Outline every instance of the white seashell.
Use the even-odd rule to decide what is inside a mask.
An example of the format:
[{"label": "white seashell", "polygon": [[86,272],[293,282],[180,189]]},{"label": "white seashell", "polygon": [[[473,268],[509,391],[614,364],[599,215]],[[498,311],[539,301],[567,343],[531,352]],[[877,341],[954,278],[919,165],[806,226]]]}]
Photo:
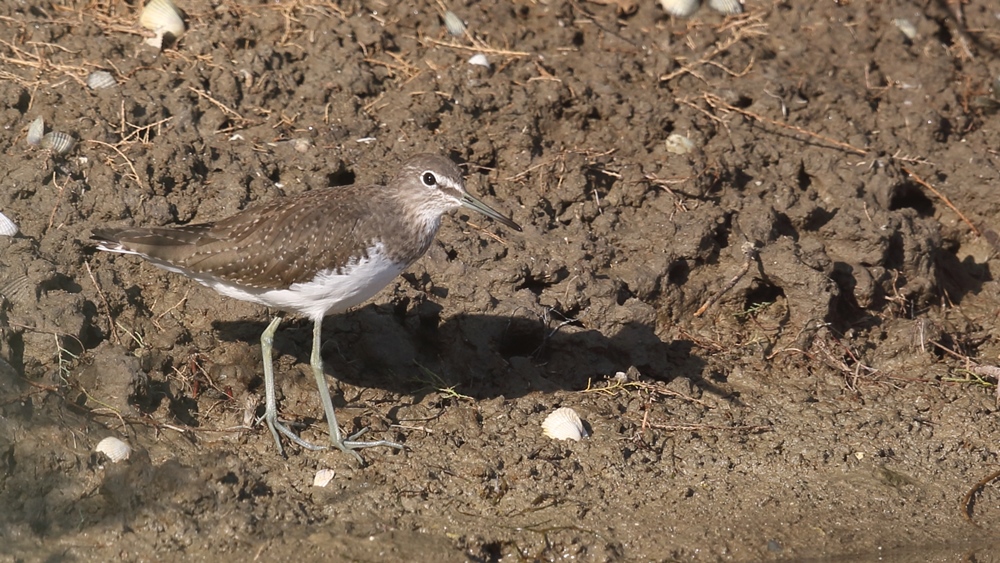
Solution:
[{"label": "white seashell", "polygon": [[321,469],[316,472],[313,482],[313,487],[326,487],[332,480],[335,474],[334,470],[330,469]]},{"label": "white seashell", "polygon": [[666,142],[666,150],[671,153],[681,155],[687,154],[693,151],[696,147],[693,141],[683,135],[675,134],[668,135]]},{"label": "white seashell", "polygon": [[93,90],[98,90],[112,88],[117,86],[117,82],[113,76],[107,71],[95,71],[88,76],[86,81],[89,88]]},{"label": "white seashell", "polygon": [[908,20],[904,19],[893,19],[892,22],[908,39],[912,40],[916,38],[918,33],[916,26]]},{"label": "white seashell", "polygon": [[0,235],[5,236],[13,236],[17,234],[18,228],[16,224],[4,214],[0,213]]},{"label": "white seashell", "polygon": [[660,5],[664,10],[672,15],[680,17],[687,17],[694,13],[699,8],[699,0],[659,0]]},{"label": "white seashell", "polygon": [[168,35],[176,39],[184,33],[185,27],[181,15],[172,0],[150,0],[140,14],[139,23],[143,28],[153,31],[157,36],[144,40],[147,44],[157,48],[161,48],[164,37]]},{"label": "white seashell", "polygon": [[553,439],[564,440],[571,439],[577,441],[588,435],[579,416],[572,408],[562,407],[554,411],[546,417],[542,424],[543,431],[545,435]]},{"label": "white seashell", "polygon": [[310,140],[306,138],[294,138],[287,141],[293,148],[296,151],[300,153],[305,153],[309,151],[312,146],[312,144]]},{"label": "white seashell", "polygon": [[469,64],[481,66],[486,68],[490,68],[491,64],[485,54],[480,53],[472,56],[468,61]]},{"label": "white seashell", "polygon": [[446,11],[444,15],[444,20],[447,31],[454,36],[460,36],[465,35],[466,27],[461,18],[451,11]]},{"label": "white seashell", "polygon": [[37,146],[39,145],[44,134],[44,120],[42,116],[38,116],[35,120],[33,120],[29,126],[26,138],[28,145]]},{"label": "white seashell", "polygon": [[116,463],[128,459],[131,453],[131,447],[125,442],[115,437],[107,437],[100,441],[95,448],[96,452],[102,453],[108,457],[111,462]]},{"label": "white seashell", "polygon": [[249,89],[254,85],[255,77],[253,73],[247,69],[241,69],[236,73],[242,80],[245,87]]},{"label": "white seashell", "polygon": [[68,134],[56,131],[52,131],[42,137],[40,144],[41,148],[50,150],[57,154],[63,154],[72,149],[75,144],[75,140]]},{"label": "white seashell", "polygon": [[162,49],[164,35],[158,32],[155,36],[146,38],[144,41],[144,43],[158,50]]},{"label": "white seashell", "polygon": [[742,13],[743,9],[742,2],[739,0],[708,0],[708,5],[713,9],[724,14],[730,15]]}]

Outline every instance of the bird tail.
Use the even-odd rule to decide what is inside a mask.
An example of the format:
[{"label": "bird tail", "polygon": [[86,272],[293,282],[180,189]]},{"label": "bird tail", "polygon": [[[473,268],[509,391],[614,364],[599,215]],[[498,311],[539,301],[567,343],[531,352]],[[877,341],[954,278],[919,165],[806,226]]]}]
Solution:
[{"label": "bird tail", "polygon": [[119,239],[119,236],[125,229],[114,229],[100,228],[92,230],[91,240],[95,241],[97,249],[104,251],[128,254],[137,254],[136,252],[125,247]]},{"label": "bird tail", "polygon": [[92,231],[91,239],[95,241],[98,249],[105,251],[146,256],[157,256],[162,252],[174,248],[196,245],[207,241],[214,240],[210,233],[213,223],[173,227],[133,228],[118,229],[114,228],[99,228]]}]

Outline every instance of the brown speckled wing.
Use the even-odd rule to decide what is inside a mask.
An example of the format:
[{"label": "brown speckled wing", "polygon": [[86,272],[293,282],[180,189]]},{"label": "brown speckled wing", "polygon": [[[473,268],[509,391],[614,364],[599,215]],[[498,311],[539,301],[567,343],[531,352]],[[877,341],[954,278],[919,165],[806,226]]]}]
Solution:
[{"label": "brown speckled wing", "polygon": [[359,190],[380,191],[376,186],[348,186],[308,192],[292,199],[241,213],[216,224],[211,234],[220,240],[200,248],[183,262],[184,267],[255,288],[277,288],[311,280],[319,270],[343,268],[352,259],[360,257],[372,244],[371,229],[364,228],[371,216],[371,199],[351,194]]},{"label": "brown speckled wing", "polygon": [[363,255],[373,243],[373,208],[392,217],[402,212],[393,208],[392,200],[381,197],[383,190],[380,186],[346,186],[308,192],[269,204],[247,209],[227,219],[214,223],[171,228],[127,229],[121,231],[97,230],[94,238],[119,243],[123,248],[192,273],[201,274],[259,289],[283,288],[295,283],[310,281],[319,270],[340,268]]}]

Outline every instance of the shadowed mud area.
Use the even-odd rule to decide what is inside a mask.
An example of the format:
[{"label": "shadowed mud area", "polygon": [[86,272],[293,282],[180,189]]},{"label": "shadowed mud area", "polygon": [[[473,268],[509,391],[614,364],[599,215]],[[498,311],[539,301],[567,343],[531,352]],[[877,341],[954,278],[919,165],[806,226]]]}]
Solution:
[{"label": "shadowed mud area", "polygon": [[[704,8],[689,19],[672,18],[652,0],[633,6],[574,1],[433,3],[179,2],[188,31],[161,51],[143,44],[136,2],[0,2],[0,209],[21,231],[0,244],[0,561],[216,560],[513,561],[804,560],[997,561],[1000,485],[989,478],[998,468],[998,264],[1000,8],[992,1],[747,1],[745,14],[728,17]],[[364,468],[340,452],[310,452],[291,445],[282,459],[264,425],[260,335],[271,316],[265,308],[229,299],[131,256],[98,253],[86,240],[101,226],[159,226],[213,221],[285,194],[345,184],[384,182],[403,159],[418,152],[439,152],[464,165],[469,189],[525,227],[522,234],[461,211],[448,216],[431,251],[367,305],[325,321],[323,356],[342,427],[405,444],[406,450],[369,449]],[[289,318],[275,340],[280,411],[313,443],[327,434],[309,364],[311,322]],[[592,435],[579,442],[550,440],[540,431],[544,416],[561,405],[577,409]],[[65,153],[26,143],[29,124],[37,117],[76,141]],[[112,464],[93,448],[109,435],[134,447],[129,460]],[[443,17],[446,7],[467,24],[465,36],[449,35]],[[95,69],[109,72],[116,85],[95,91],[85,81]],[[336,472],[326,488],[311,485],[321,468]],[[479,52],[491,66],[468,63]]]}]

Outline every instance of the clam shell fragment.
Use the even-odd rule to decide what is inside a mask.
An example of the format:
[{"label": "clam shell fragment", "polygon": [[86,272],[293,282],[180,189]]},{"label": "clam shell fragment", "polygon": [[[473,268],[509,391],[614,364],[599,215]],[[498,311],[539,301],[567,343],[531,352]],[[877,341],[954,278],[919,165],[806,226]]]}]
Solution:
[{"label": "clam shell fragment", "polygon": [[110,72],[100,70],[91,73],[86,80],[88,87],[93,90],[99,90],[117,87],[117,82]]},{"label": "clam shell fragment", "polygon": [[14,307],[18,307],[29,304],[35,299],[34,290],[34,286],[26,275],[18,273],[10,273],[0,276],[0,302],[5,301]]},{"label": "clam shell fragment", "polygon": [[708,0],[709,7],[721,13],[729,15],[742,13],[743,9],[742,2],[739,0]]},{"label": "clam shell fragment", "polygon": [[139,23],[141,27],[153,31],[156,35],[145,40],[146,44],[157,48],[161,48],[165,37],[169,35],[175,39],[179,38],[185,31],[185,26],[179,11],[171,0],[150,0],[140,14]]},{"label": "clam shell fragment", "polygon": [[0,236],[13,236],[17,234],[18,230],[17,225],[9,218],[5,214],[0,213]]},{"label": "clam shell fragment", "polygon": [[490,68],[490,63],[488,59],[485,54],[479,53],[474,55],[468,59],[468,63],[472,65],[481,66],[486,68]]},{"label": "clam shell fragment", "polygon": [[672,15],[679,17],[687,17],[694,13],[699,8],[699,0],[659,0],[660,5],[664,10]]},{"label": "clam shell fragment", "polygon": [[910,21],[906,19],[900,19],[898,18],[891,21],[901,32],[907,39],[912,40],[916,38],[918,34],[917,27]]},{"label": "clam shell fragment", "polygon": [[128,459],[131,453],[131,447],[125,442],[115,437],[108,437],[101,440],[95,448],[95,452],[102,453],[113,463],[117,463]]},{"label": "clam shell fragment", "polygon": [[695,150],[696,146],[692,140],[680,134],[670,134],[666,140],[666,150],[671,153],[681,155],[687,154]]},{"label": "clam shell fragment", "polygon": [[321,469],[316,472],[314,477],[313,484],[314,487],[325,487],[331,482],[334,477],[335,473],[333,469]]},{"label": "clam shell fragment", "polygon": [[57,131],[52,131],[42,137],[40,144],[41,148],[49,150],[57,154],[64,154],[70,151],[76,143],[73,137],[65,133]]},{"label": "clam shell fragment", "polygon": [[457,37],[463,36],[467,28],[461,18],[450,10],[445,12],[443,19],[448,33]]},{"label": "clam shell fragment", "polygon": [[39,116],[32,121],[28,128],[26,139],[26,141],[29,145],[38,146],[40,143],[44,134],[44,120],[42,116]]},{"label": "clam shell fragment", "polygon": [[554,411],[546,417],[542,424],[543,433],[548,437],[559,440],[571,440],[578,441],[582,438],[588,436],[582,421],[577,413],[571,408],[565,406]]}]

